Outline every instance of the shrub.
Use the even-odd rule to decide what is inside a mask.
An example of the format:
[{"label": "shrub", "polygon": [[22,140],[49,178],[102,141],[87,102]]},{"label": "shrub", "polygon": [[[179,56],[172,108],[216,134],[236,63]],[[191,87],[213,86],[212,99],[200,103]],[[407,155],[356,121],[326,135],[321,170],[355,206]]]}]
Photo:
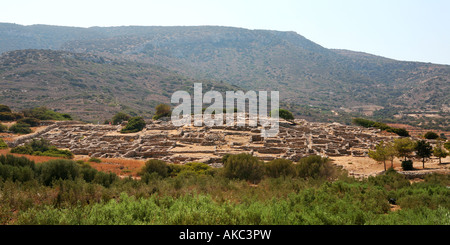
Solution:
[{"label": "shrub", "polygon": [[[195,162],[191,162],[183,165],[177,165],[181,167],[178,173],[178,174],[185,173],[193,173],[199,175],[213,175],[214,173],[213,169],[209,165],[205,163]],[[172,173],[171,174],[175,172],[174,169],[170,169],[172,170],[168,172]]]},{"label": "shrub", "polygon": [[130,119],[127,124],[121,131],[121,133],[133,133],[141,131],[145,126],[146,124],[143,118],[141,117],[134,117]]},{"label": "shrub", "polygon": [[122,122],[127,121],[131,118],[128,114],[121,112],[117,113],[112,119],[112,124],[115,125],[121,124]]},{"label": "shrub", "polygon": [[428,132],[423,136],[427,139],[435,139],[439,138],[439,135],[435,133],[430,131],[431,132]]},{"label": "shrub", "polygon": [[0,132],[6,132],[8,130],[7,126],[0,123]]},{"label": "shrub", "polygon": [[258,182],[262,179],[264,172],[263,166],[261,162],[258,158],[253,156],[249,154],[238,154],[236,155],[231,155],[227,157],[224,163],[224,174],[226,178],[233,179],[247,180],[254,183]]},{"label": "shrub", "polygon": [[28,167],[34,170],[35,169],[35,165],[34,161],[27,159],[29,158],[23,157],[17,157],[13,155],[9,154],[5,155],[1,155],[0,158],[0,163],[5,165],[9,165],[15,167]]},{"label": "shrub", "polygon": [[30,125],[32,127],[36,127],[40,125],[40,120],[35,118],[31,118],[25,117],[27,118],[23,118],[17,121],[17,123],[21,123]]},{"label": "shrub", "polygon": [[163,117],[167,117],[171,116],[171,107],[168,105],[164,104],[161,104],[157,105],[155,109],[156,109],[155,116],[154,115],[153,119],[156,120]]},{"label": "shrub", "polygon": [[292,161],[285,159],[277,159],[270,162],[265,166],[266,174],[268,176],[274,178],[285,177],[289,176],[293,177],[296,175],[296,171]]},{"label": "shrub", "polygon": [[280,110],[275,110],[271,111],[270,115],[272,116],[272,114],[278,112],[279,116],[279,118],[281,118],[287,120],[293,120],[294,118],[293,114],[289,111],[285,109],[278,109]]},{"label": "shrub", "polygon": [[445,144],[444,142],[444,148],[448,150],[450,150],[450,142],[446,142]]},{"label": "shrub", "polygon": [[17,113],[5,112],[0,112],[0,121],[14,121],[21,118],[23,117],[21,115]]},{"label": "shrub", "polygon": [[25,154],[32,155],[44,156],[57,157],[69,158],[70,159],[74,157],[73,153],[68,150],[61,150],[50,144],[50,142],[44,139],[33,139],[32,141],[27,143],[22,146],[18,146],[12,149],[11,148],[11,153]]},{"label": "shrub", "polygon": [[102,162],[101,159],[100,159],[93,157],[88,160],[90,162],[101,163]]},{"label": "shrub", "polygon": [[7,149],[8,147],[8,146],[4,141],[3,139],[0,139],[0,149]]},{"label": "shrub", "polygon": [[330,162],[328,158],[323,158],[320,156],[312,155],[314,156],[309,156],[305,158],[300,159],[299,163],[296,165],[297,171],[297,175],[302,178],[330,178],[335,177],[336,173],[336,169]]},{"label": "shrub", "polygon": [[1,104],[0,105],[0,112],[12,112],[10,108],[8,106]]},{"label": "shrub", "polygon": [[80,171],[79,167],[75,162],[70,160],[59,159],[57,160],[52,160],[38,165],[37,171],[40,177],[41,182],[45,185],[48,186],[52,185],[52,182],[56,180],[73,180],[80,176]]},{"label": "shrub", "polygon": [[29,124],[21,123],[15,123],[8,129],[14,133],[19,134],[28,134],[32,133],[32,131]]},{"label": "shrub", "polygon": [[402,161],[402,164],[401,165],[403,170],[406,171],[412,170],[414,169],[413,166],[413,162],[410,160],[405,160],[407,161]]},{"label": "shrub", "polygon": [[140,172],[140,175],[149,174],[155,173],[164,178],[167,177],[168,177],[169,171],[169,169],[168,164],[161,160],[151,159],[146,162],[145,165]]},{"label": "shrub", "polygon": [[23,113],[25,117],[33,118],[41,120],[54,120],[61,121],[68,120],[72,120],[71,116],[67,114],[64,114],[53,111],[45,107],[38,107],[36,108],[24,110],[21,112]]}]

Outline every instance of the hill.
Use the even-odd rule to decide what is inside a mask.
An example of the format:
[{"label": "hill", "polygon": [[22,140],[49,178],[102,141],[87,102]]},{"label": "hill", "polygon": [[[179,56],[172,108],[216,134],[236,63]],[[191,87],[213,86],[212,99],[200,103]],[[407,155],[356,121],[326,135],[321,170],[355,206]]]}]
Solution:
[{"label": "hill", "polygon": [[124,111],[132,115],[151,116],[156,105],[160,103],[170,103],[170,97],[173,92],[180,90],[193,91],[193,82],[202,82],[205,90],[213,87],[219,91],[236,90],[229,85],[189,79],[184,76],[155,65],[137,63],[106,58],[90,54],[78,54],[61,51],[45,50],[20,50],[4,53],[0,58],[0,97],[3,104],[9,105],[16,110],[26,109],[43,105],[56,110],[65,112],[85,121],[96,122],[111,118],[113,114],[119,111]]},{"label": "hill", "polygon": [[[221,81],[247,89],[257,90],[262,89],[279,90],[283,106],[293,110],[298,116],[321,120],[334,117],[338,120],[353,114],[363,114],[381,119],[396,118],[396,122],[414,122],[418,125],[432,125],[437,127],[449,125],[448,118],[450,111],[450,96],[446,91],[450,91],[450,66],[416,62],[404,62],[352,51],[327,49],[294,32],[285,32],[262,30],[249,30],[240,28],[209,26],[187,27],[143,27],[139,26],[119,27],[103,27],[81,28],[45,26],[25,26],[6,24],[0,24],[0,29],[10,28],[8,32],[0,32],[0,43],[3,49],[13,49],[30,48],[30,40],[38,40],[39,48],[43,47],[77,53],[87,53],[114,59],[121,59],[165,67],[185,76],[197,79]],[[411,113],[438,114],[439,119],[423,117],[423,122],[416,118],[407,116]],[[16,42],[14,47],[2,44]]]}]

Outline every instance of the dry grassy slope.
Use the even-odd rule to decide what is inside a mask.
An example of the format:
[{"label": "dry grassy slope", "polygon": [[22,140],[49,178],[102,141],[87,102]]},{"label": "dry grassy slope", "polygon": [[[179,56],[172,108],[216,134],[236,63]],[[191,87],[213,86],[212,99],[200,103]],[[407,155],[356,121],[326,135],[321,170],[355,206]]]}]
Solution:
[{"label": "dry grassy slope", "polygon": [[[0,100],[2,104],[9,105],[13,110],[17,110],[44,105],[59,111],[63,111],[83,120],[95,122],[111,118],[116,111],[123,111],[133,114],[150,117],[156,105],[162,102],[169,103],[171,94],[178,90],[192,90],[194,81],[164,68],[153,65],[111,59],[89,54],[76,54],[67,52],[46,50],[23,50],[4,53],[0,58]],[[235,90],[231,86],[224,84],[219,84],[201,80],[205,91],[213,86],[218,91]]]}]

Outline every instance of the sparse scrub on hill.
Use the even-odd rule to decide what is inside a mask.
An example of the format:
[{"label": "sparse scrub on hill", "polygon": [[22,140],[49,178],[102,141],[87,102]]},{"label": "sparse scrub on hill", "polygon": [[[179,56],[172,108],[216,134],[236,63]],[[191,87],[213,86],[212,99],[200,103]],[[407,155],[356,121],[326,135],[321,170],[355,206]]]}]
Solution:
[{"label": "sparse scrub on hill", "polygon": [[143,130],[146,124],[143,118],[141,117],[134,117],[130,119],[127,124],[121,131],[121,133],[133,133],[138,132]]}]

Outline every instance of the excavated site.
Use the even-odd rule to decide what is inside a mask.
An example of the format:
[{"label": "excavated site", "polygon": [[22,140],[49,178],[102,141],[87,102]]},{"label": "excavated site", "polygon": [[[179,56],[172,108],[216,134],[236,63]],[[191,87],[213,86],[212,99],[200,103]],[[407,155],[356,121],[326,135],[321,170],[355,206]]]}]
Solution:
[{"label": "excavated site", "polygon": [[261,125],[240,127],[230,126],[196,127],[192,126],[176,127],[169,121],[149,120],[144,130],[138,133],[124,134],[120,133],[121,126],[84,124],[80,122],[42,122],[45,127],[33,134],[20,137],[9,143],[10,147],[22,144],[34,138],[43,138],[49,140],[55,147],[68,149],[76,155],[103,158],[159,159],[170,163],[203,162],[216,166],[220,166],[221,159],[225,154],[248,153],[267,161],[277,158],[283,158],[297,161],[304,156],[317,155],[332,157],[347,156],[367,156],[368,149],[373,149],[376,144],[383,140],[392,140],[395,136],[381,134],[380,130],[344,125],[336,123],[316,123],[298,119],[293,121],[280,121],[278,136],[271,138],[261,138]]}]

